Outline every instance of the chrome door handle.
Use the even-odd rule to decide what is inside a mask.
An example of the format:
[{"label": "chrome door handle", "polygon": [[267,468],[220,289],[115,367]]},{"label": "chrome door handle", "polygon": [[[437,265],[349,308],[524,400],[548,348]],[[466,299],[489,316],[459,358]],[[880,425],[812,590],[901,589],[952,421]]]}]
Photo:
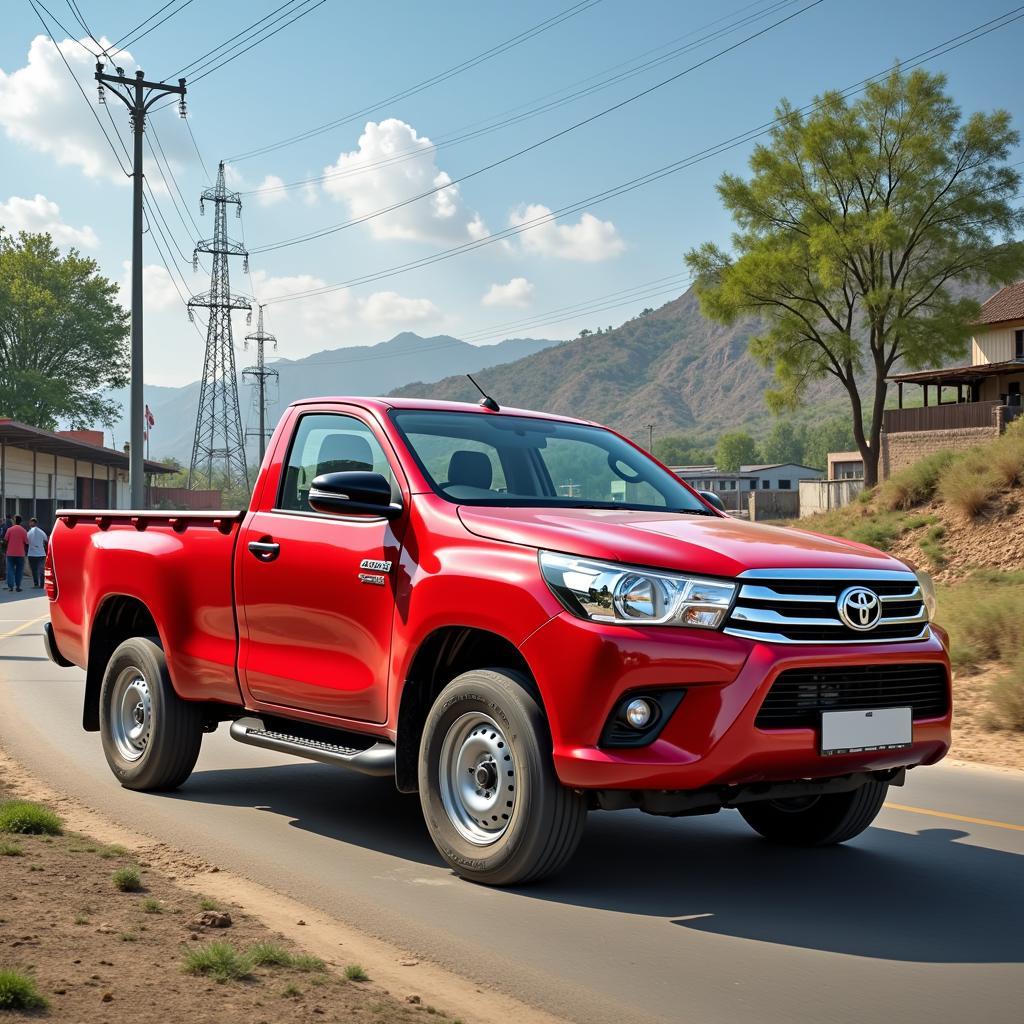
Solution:
[{"label": "chrome door handle", "polygon": [[259,560],[265,562],[270,562],[277,558],[280,551],[280,546],[277,542],[263,541],[250,541],[247,546],[249,551]]}]

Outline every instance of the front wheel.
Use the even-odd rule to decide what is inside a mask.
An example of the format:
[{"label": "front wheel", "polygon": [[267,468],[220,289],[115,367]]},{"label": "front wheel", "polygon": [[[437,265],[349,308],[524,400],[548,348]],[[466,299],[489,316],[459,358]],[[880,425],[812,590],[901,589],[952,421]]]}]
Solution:
[{"label": "front wheel", "polygon": [[586,807],[584,796],[560,785],[551,760],[549,731],[541,708],[517,674],[498,669],[469,671],[456,678],[441,692],[428,715],[421,740],[419,763],[419,791],[424,818],[436,847],[457,874],[469,880],[492,885],[510,885],[535,881],[561,870],[577,848],[585,825]]},{"label": "front wheel", "polygon": [[198,757],[203,731],[202,709],[198,704],[184,701],[174,692],[162,648],[152,639],[137,637],[125,641],[116,648],[107,665],[100,691],[100,730],[105,757],[114,775],[124,787],[136,790],[173,790],[189,777]]},{"label": "front wheel", "polygon": [[777,843],[794,846],[817,847],[842,843],[858,835],[869,827],[883,806],[888,790],[888,782],[871,781],[852,792],[741,804],[738,809],[745,821],[764,838]]}]

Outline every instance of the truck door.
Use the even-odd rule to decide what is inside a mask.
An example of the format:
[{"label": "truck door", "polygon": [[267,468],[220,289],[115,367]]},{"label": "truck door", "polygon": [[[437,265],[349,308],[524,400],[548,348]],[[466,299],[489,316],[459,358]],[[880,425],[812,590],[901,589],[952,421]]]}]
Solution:
[{"label": "truck door", "polygon": [[401,545],[390,522],[382,517],[315,513],[308,504],[309,485],[320,473],[370,469],[388,476],[397,498],[395,471],[371,427],[357,416],[312,410],[298,417],[277,494],[268,511],[257,511],[248,517],[238,544],[239,673],[252,698],[259,704],[298,709],[365,722],[383,722],[386,718],[388,669],[395,599],[394,589]]}]

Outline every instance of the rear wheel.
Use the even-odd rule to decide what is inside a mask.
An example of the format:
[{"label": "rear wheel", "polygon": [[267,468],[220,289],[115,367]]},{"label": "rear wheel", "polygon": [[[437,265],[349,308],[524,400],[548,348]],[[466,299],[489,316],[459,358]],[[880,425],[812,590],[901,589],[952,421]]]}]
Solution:
[{"label": "rear wheel", "polygon": [[419,791],[426,825],[438,850],[456,872],[466,879],[492,885],[510,885],[538,880],[561,870],[578,846],[585,822],[586,804],[582,795],[560,785],[550,755],[551,740],[543,712],[518,675],[504,670],[474,670],[457,677],[442,691],[428,715],[422,736],[419,763]]},{"label": "rear wheel", "polygon": [[748,824],[764,838],[780,844],[811,847],[832,845],[844,842],[858,835],[870,826],[882,807],[888,791],[888,783],[872,781],[851,792],[742,804],[738,809]]},{"label": "rear wheel", "polygon": [[137,637],[125,641],[115,650],[106,667],[100,694],[100,728],[104,754],[114,775],[124,787],[137,790],[168,790],[176,788],[189,777],[198,757],[203,731],[202,709],[199,704],[183,701],[173,689],[162,648],[152,639]]}]

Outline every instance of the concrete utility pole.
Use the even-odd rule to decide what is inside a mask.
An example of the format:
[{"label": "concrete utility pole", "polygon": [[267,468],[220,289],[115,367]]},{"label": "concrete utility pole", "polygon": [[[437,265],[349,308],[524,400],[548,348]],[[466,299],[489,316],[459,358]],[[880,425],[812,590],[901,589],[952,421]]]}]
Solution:
[{"label": "concrete utility pole", "polygon": [[[247,377],[253,380],[257,389],[258,415],[258,429],[259,459],[261,465],[264,458],[268,433],[266,424],[268,403],[267,383],[270,379],[276,381],[279,377],[278,370],[265,366],[265,344],[270,343],[273,349],[277,349],[277,338],[264,330],[264,305],[259,306],[257,328],[255,332],[245,336],[246,348],[250,340],[256,342],[257,352],[256,366],[245,368],[242,372],[243,382]],[[248,431],[249,436],[254,432]]]},{"label": "concrete utility pole", "polygon": [[99,102],[105,105],[105,86],[125,104],[129,110],[134,141],[133,163],[132,288],[129,484],[132,509],[141,509],[145,507],[143,359],[143,296],[142,283],[143,261],[143,165],[142,144],[146,113],[153,104],[170,93],[180,95],[179,116],[185,117],[185,78],[180,78],[177,86],[146,81],[142,70],[137,71],[132,80],[126,77],[121,67],[116,68],[117,75],[105,74],[103,62],[97,62],[95,77],[98,83]]}]

